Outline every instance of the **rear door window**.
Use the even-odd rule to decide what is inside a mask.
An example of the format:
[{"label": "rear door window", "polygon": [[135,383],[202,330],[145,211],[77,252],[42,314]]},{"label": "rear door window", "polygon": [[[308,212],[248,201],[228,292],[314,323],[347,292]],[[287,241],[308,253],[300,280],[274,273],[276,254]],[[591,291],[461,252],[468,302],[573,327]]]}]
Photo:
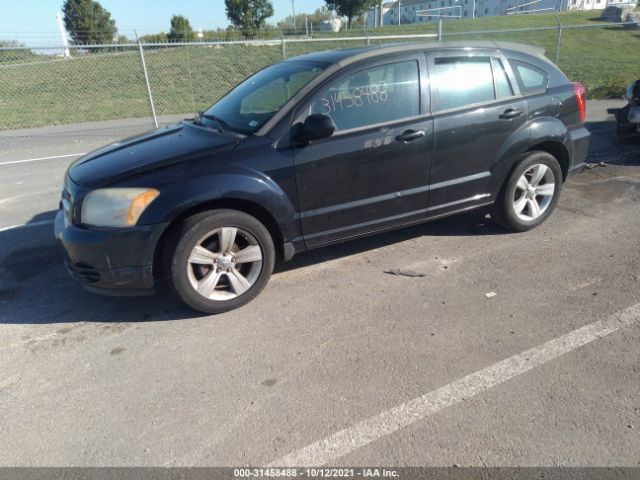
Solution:
[{"label": "rear door window", "polygon": [[494,84],[491,62],[491,58],[487,56],[459,57],[447,57],[435,57],[435,69],[432,81],[432,87],[435,93],[435,110],[447,110],[491,101],[495,99]]}]

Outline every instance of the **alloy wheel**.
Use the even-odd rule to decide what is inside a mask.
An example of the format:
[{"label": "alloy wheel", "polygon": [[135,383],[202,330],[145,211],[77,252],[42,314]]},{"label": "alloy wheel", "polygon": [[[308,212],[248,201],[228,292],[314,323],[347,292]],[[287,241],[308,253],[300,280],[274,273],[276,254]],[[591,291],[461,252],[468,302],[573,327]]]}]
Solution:
[{"label": "alloy wheel", "polygon": [[555,191],[555,177],[551,168],[543,164],[536,164],[527,169],[517,182],[514,194],[513,203],[514,212],[519,219],[528,222],[535,220],[545,213],[552,201]]},{"label": "alloy wheel", "polygon": [[206,234],[196,243],[189,256],[187,263],[187,273],[190,284],[198,294],[210,300],[224,301],[238,297],[248,291],[257,280],[262,269],[263,259],[263,252],[256,238],[249,232],[240,228],[229,226],[216,229]]}]

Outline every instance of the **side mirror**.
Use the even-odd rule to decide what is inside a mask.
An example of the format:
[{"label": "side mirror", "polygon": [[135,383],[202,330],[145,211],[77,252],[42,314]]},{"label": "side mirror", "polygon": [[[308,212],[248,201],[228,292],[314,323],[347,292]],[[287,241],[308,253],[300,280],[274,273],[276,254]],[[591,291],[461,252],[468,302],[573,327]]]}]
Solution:
[{"label": "side mirror", "polygon": [[329,116],[321,114],[310,114],[301,126],[297,137],[301,140],[307,142],[329,137],[334,133],[336,128],[334,122]]}]

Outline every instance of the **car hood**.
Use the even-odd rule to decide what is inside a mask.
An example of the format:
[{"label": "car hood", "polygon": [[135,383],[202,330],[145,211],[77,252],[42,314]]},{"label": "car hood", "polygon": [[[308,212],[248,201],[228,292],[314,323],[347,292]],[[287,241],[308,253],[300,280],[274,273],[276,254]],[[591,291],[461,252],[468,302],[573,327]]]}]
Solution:
[{"label": "car hood", "polygon": [[105,186],[123,179],[178,163],[230,150],[238,143],[239,138],[232,134],[222,134],[217,131],[197,126],[187,122],[177,124],[125,139],[111,144],[89,153],[72,163],[68,170],[69,177],[76,183],[87,188],[96,188]]}]

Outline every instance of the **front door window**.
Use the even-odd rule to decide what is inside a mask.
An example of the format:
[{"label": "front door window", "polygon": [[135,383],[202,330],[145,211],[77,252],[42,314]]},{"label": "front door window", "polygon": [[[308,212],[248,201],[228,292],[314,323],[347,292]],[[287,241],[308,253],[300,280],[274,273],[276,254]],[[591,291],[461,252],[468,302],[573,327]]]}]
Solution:
[{"label": "front door window", "polygon": [[337,131],[344,131],[393,121],[418,116],[420,112],[420,93],[418,61],[404,61],[374,67],[360,71],[329,86],[317,96],[310,109],[310,113],[320,113],[330,116],[335,123]]}]

